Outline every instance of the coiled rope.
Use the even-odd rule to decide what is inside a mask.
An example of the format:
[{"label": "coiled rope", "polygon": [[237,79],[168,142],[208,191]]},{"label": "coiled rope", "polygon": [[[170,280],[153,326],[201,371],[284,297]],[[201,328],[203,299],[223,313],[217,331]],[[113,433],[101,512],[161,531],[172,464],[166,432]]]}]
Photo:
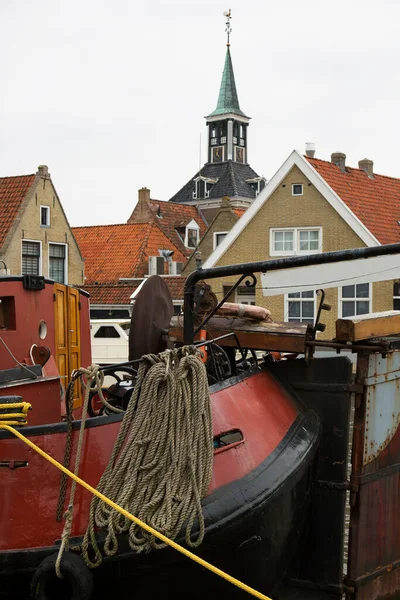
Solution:
[{"label": "coiled rope", "polygon": [[[8,403],[0,403],[0,423],[11,425],[16,425],[20,426],[27,425],[27,412],[32,409],[31,404],[23,401],[20,402]],[[17,412],[12,412],[14,410]]]},{"label": "coiled rope", "polygon": [[[110,498],[117,504],[169,538],[174,540],[184,525],[187,546],[196,547],[201,544],[204,536],[204,520],[201,507],[201,499],[206,495],[211,478],[213,455],[213,438],[211,409],[206,370],[201,360],[199,351],[193,347],[188,346],[181,348],[144,356],[140,364],[134,390],[118,434],[110,460],[96,489]],[[94,496],[91,502],[88,527],[82,545],[82,556],[89,567],[93,568],[101,565],[102,557],[96,538],[96,528],[100,527],[106,530],[104,549],[105,555],[112,556],[118,551],[118,535],[128,532],[130,546],[133,551],[141,552],[164,547],[164,543]],[[197,517],[198,533],[196,539],[192,539],[192,528]],[[89,557],[89,545],[95,554]]]}]

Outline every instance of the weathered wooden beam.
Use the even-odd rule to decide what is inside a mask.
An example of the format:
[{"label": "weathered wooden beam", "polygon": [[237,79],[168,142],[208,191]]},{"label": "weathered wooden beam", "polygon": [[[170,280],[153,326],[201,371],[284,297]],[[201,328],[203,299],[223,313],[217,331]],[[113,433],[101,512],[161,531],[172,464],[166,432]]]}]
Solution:
[{"label": "weathered wooden beam", "polygon": [[[234,332],[242,347],[257,350],[265,350],[301,353],[305,351],[306,341],[310,336],[311,329],[309,325],[300,323],[278,323],[266,321],[256,321],[244,318],[213,316],[207,324],[207,340]],[[174,316],[171,321],[168,336],[171,341],[178,342],[183,342],[183,316]],[[218,342],[222,346],[238,346],[234,335]]]},{"label": "weathered wooden beam", "polygon": [[387,336],[400,334],[400,311],[385,311],[387,312],[374,313],[352,317],[341,318],[336,321],[336,340],[346,342],[354,342],[367,339]]}]

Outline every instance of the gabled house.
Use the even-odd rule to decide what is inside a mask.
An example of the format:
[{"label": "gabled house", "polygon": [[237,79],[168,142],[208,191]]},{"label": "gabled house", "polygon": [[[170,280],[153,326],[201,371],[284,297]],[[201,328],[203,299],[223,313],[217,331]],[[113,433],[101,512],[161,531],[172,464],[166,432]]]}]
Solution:
[{"label": "gabled house", "polygon": [[182,274],[186,276],[196,269],[196,256],[199,252],[201,261],[204,262],[228,234],[233,226],[244,213],[246,209],[233,208],[228,197],[224,197],[221,202],[221,205],[217,213],[205,232],[202,237],[196,251],[191,256],[183,269]]},{"label": "gabled house", "polygon": [[[147,188],[141,188],[138,193],[138,201],[131,215],[128,220],[128,223],[154,223],[163,233],[180,251],[184,255],[186,259],[190,257],[204,235],[207,225],[205,218],[201,211],[195,206],[156,200],[150,198],[150,190]],[[183,267],[182,262],[174,271],[178,274]],[[177,262],[175,258],[173,256],[173,262]]]},{"label": "gabled house", "polygon": [[35,174],[0,178],[0,266],[5,273],[13,274],[42,275],[62,283],[81,285],[84,280],[84,266],[83,259],[46,166],[42,165]]},{"label": "gabled house", "polygon": [[[365,159],[359,162],[358,168],[347,167],[344,153],[333,153],[330,161],[316,159],[312,150],[305,156],[293,151],[254,202],[205,262],[204,268],[241,262],[264,260],[271,258],[323,252],[392,243],[400,241],[400,180],[374,173],[372,161]],[[327,289],[325,302],[332,306],[331,312],[322,314],[327,327],[325,337],[334,336],[334,322],[339,317],[389,310],[393,308],[393,280],[397,274],[388,271],[387,281],[375,283],[373,273],[362,283],[352,283],[355,274],[344,268],[341,284],[334,288]],[[275,320],[313,322],[317,313],[318,299],[314,290],[290,292],[284,287],[266,291],[259,277],[256,288],[251,294],[248,289],[239,290],[235,300],[268,306]],[[212,285],[220,295],[228,287],[229,281],[219,281]],[[265,297],[263,293],[270,293],[271,297]],[[315,281],[315,290],[320,282]]]},{"label": "gabled house", "polygon": [[186,257],[183,253],[160,228],[157,223],[151,221],[147,223],[132,223],[111,225],[76,227],[73,231],[85,260],[85,283],[82,287],[91,294],[91,318],[130,317],[131,296],[146,276],[156,274],[165,277],[178,312],[183,302],[183,280],[171,267],[177,264],[186,262]]}]

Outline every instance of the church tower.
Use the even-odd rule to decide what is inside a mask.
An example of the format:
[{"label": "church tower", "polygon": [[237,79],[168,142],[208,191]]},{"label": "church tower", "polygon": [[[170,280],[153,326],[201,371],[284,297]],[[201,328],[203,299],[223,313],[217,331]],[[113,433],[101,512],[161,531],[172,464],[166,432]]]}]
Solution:
[{"label": "church tower", "polygon": [[208,138],[207,161],[191,180],[184,185],[170,200],[171,202],[184,203],[195,205],[203,212],[209,222],[218,211],[223,197],[229,197],[232,208],[246,209],[265,185],[265,179],[259,176],[250,166],[248,160],[248,137],[247,132],[250,119],[240,108],[236,86],[230,49],[231,19],[231,12],[227,11],[224,15],[226,16],[227,49],[217,105],[214,111],[205,118],[208,129]]},{"label": "church tower", "polygon": [[246,116],[240,108],[236,86],[230,51],[230,34],[231,30],[230,23],[231,16],[230,11],[226,14],[227,18],[226,28],[227,34],[227,50],[218,100],[216,109],[206,118],[207,124],[209,130],[208,143],[208,162],[212,163],[230,160],[240,163],[248,163],[247,150],[247,129],[250,118]]}]

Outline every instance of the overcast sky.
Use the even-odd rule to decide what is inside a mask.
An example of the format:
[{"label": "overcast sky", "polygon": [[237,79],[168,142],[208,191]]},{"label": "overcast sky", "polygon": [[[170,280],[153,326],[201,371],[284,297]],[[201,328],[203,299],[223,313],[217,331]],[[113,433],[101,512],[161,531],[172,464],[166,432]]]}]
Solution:
[{"label": "overcast sky", "polygon": [[224,9],[232,9],[231,51],[241,109],[252,118],[249,128],[249,164],[268,180],[295,147],[303,153],[307,140],[316,144],[316,157],[329,160],[332,151],[346,152],[348,165],[356,167],[361,158],[373,159],[375,172],[400,178],[399,130],[400,46],[400,2],[396,0],[337,0],[329,3],[318,0],[230,0],[230,5],[217,0],[144,1],[119,0],[0,0],[0,52],[2,57],[0,107],[0,176],[35,173],[39,164],[47,164],[71,226],[126,222],[137,200],[137,189],[150,187],[152,198],[169,200],[198,170],[202,137],[201,163],[205,163],[206,129],[204,117],[216,107],[226,48]]}]

